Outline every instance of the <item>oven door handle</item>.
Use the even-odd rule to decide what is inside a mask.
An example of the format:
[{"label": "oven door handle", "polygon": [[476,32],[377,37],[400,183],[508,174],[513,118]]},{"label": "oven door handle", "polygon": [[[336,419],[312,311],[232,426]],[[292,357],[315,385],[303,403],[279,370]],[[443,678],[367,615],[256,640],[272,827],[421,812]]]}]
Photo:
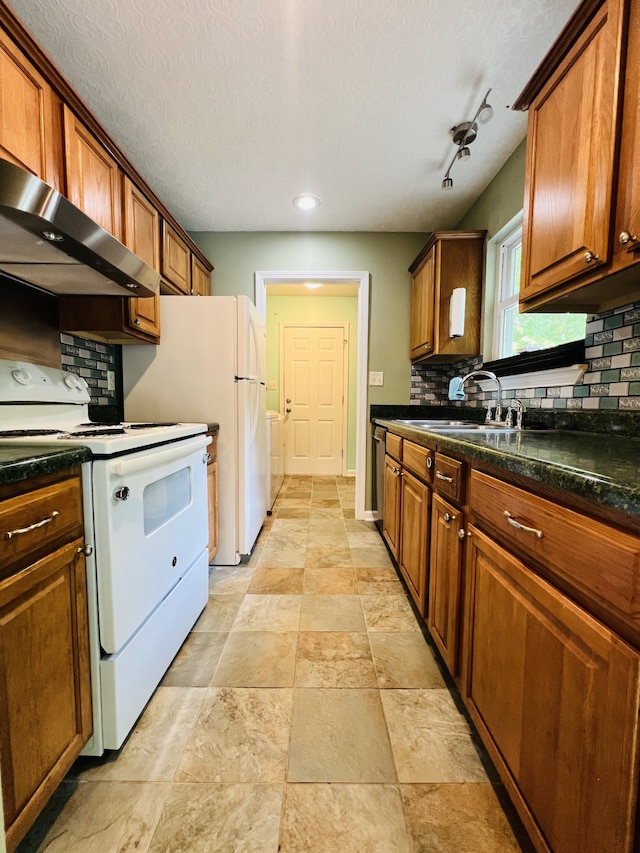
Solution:
[{"label": "oven door handle", "polygon": [[211,436],[202,435],[193,439],[178,442],[173,447],[156,450],[148,449],[143,455],[139,455],[134,459],[122,458],[114,462],[111,469],[114,474],[121,476],[126,476],[141,471],[156,467],[165,465],[189,456],[196,451],[204,449],[212,440]]}]

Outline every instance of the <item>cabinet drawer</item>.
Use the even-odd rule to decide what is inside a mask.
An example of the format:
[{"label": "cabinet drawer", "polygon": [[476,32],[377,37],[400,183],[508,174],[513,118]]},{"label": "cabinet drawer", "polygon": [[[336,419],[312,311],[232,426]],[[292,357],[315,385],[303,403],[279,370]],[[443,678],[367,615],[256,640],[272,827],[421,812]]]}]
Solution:
[{"label": "cabinet drawer", "polygon": [[386,453],[398,461],[402,461],[403,439],[395,434],[387,433],[386,438]]},{"label": "cabinet drawer", "polygon": [[439,453],[435,453],[435,463],[434,486],[439,493],[449,498],[457,503],[462,503],[464,483],[464,463],[450,458]]},{"label": "cabinet drawer", "polygon": [[403,467],[409,470],[423,481],[430,484],[433,479],[434,451],[428,448],[423,447],[412,442],[404,440],[402,451],[402,459]]},{"label": "cabinet drawer", "polygon": [[480,472],[471,471],[470,510],[478,526],[486,528],[509,548],[534,559],[575,588],[587,594],[590,599],[613,610],[636,628],[640,628],[640,539],[582,515]]},{"label": "cabinet drawer", "polygon": [[3,556],[2,576],[6,576],[31,562],[31,557],[82,534],[82,496],[80,478],[70,478],[61,482],[32,491],[0,502],[0,538],[2,542]]}]

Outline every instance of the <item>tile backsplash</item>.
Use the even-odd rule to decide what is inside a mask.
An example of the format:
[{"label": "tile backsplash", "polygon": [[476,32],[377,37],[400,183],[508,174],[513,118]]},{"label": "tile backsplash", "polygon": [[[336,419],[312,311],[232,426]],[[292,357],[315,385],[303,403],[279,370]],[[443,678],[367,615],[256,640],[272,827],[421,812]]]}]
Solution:
[{"label": "tile backsplash", "polygon": [[[615,410],[640,411],[640,302],[600,313],[587,322],[585,344],[586,371],[577,384],[544,388],[527,387],[527,374],[522,374],[522,386],[512,391],[505,391],[504,397],[519,397],[528,408],[587,410]],[[427,362],[411,366],[410,403],[416,405],[461,405],[448,402],[448,383],[452,377],[463,375],[482,366],[482,356],[446,365],[431,365]],[[465,405],[478,407],[496,395],[489,392],[483,392],[477,384],[470,382],[467,391]]]},{"label": "tile backsplash", "polygon": [[[85,379],[89,386],[92,404],[104,406],[116,406],[116,374],[118,370],[118,352],[116,346],[101,343],[66,333],[61,333],[60,338],[62,369],[77,373]],[[109,379],[110,372],[112,375],[110,384]]]}]

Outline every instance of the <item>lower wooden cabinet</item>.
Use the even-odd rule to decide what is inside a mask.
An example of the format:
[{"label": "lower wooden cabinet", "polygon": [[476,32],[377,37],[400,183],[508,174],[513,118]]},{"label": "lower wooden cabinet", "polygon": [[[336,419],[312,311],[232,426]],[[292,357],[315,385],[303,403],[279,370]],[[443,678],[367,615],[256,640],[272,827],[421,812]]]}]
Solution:
[{"label": "lower wooden cabinet", "polygon": [[13,849],[29,828],[67,772],[91,734],[91,701],[88,656],[86,582],[84,557],[78,553],[83,541],[78,539],[4,583],[0,589],[0,698],[4,723],[0,729],[0,747],[5,825],[9,850]]},{"label": "lower wooden cabinet", "polygon": [[401,484],[402,470],[400,465],[394,458],[387,454],[385,458],[384,487],[384,504],[383,535],[394,558],[398,560],[400,551],[401,499]]},{"label": "lower wooden cabinet", "polygon": [[401,481],[401,511],[400,515],[401,543],[399,567],[421,615],[425,616],[427,581],[427,573],[430,507],[430,488],[404,470]]},{"label": "lower wooden cabinet", "polygon": [[464,521],[462,512],[434,493],[432,501],[431,516],[431,541],[429,565],[429,605],[427,615],[427,627],[451,674],[455,677],[458,672],[458,653],[461,622],[462,566],[464,528]]},{"label": "lower wooden cabinet", "polygon": [[466,704],[538,850],[556,853],[630,853],[633,849],[637,793],[640,654],[473,525],[468,543],[468,641],[465,681]]}]

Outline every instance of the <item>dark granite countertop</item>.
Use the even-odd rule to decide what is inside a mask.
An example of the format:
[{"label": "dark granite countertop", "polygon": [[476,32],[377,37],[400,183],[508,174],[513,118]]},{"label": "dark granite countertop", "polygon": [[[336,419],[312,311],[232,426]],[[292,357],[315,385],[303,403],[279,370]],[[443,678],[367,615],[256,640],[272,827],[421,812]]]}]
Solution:
[{"label": "dark granite countertop", "polygon": [[41,475],[64,469],[91,459],[91,452],[86,447],[72,447],[62,448],[58,445],[52,444],[21,444],[13,442],[0,445],[0,484],[7,484],[20,481]]},{"label": "dark granite countertop", "polygon": [[[443,452],[456,453],[470,457],[569,492],[629,514],[640,516],[640,439],[602,433],[560,429],[527,429],[511,432],[466,432],[428,433],[424,430],[397,423],[393,418],[426,417],[415,408],[410,412],[390,412],[390,417],[371,416],[374,422],[416,442]],[[446,413],[437,414],[431,409],[431,417],[447,417]]]}]

